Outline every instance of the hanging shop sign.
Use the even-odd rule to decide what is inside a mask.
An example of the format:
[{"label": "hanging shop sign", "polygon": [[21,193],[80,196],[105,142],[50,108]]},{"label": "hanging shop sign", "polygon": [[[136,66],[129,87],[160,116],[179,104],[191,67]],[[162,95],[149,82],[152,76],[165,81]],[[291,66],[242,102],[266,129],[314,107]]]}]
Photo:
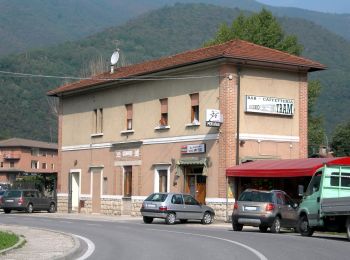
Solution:
[{"label": "hanging shop sign", "polygon": [[181,154],[189,154],[200,153],[204,153],[206,152],[206,148],[205,144],[197,144],[193,145],[185,145],[181,147]]},{"label": "hanging shop sign", "polygon": [[294,99],[279,98],[275,97],[256,96],[246,95],[246,104],[245,111],[247,112],[256,113],[275,114],[279,115],[290,116],[294,115],[295,108],[295,104]]},{"label": "hanging shop sign", "polygon": [[206,126],[211,127],[220,127],[220,126],[222,123],[223,122],[222,117],[220,110],[214,109],[207,109],[206,112]]}]

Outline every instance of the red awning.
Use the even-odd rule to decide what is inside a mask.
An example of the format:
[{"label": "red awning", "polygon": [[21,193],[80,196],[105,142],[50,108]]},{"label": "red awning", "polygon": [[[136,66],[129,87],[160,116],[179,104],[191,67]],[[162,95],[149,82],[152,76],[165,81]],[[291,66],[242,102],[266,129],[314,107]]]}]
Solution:
[{"label": "red awning", "polygon": [[331,165],[350,165],[350,157],[342,157],[338,158],[313,158],[297,159],[275,160],[262,160],[246,163],[226,169],[226,175],[236,177],[272,177],[276,178],[281,177],[297,177],[312,176],[318,168],[322,167],[324,164]]}]

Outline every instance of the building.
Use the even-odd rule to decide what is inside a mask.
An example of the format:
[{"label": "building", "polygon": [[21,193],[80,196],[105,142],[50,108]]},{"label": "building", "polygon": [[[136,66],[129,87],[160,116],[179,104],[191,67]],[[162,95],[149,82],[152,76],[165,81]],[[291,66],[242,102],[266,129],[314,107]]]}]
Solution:
[{"label": "building", "polygon": [[60,165],[58,179],[58,210],[66,211],[99,212],[106,214],[138,214],[142,200],[153,191],[178,191],[191,193],[201,202],[214,207],[218,218],[224,218],[236,194],[237,184],[226,179],[226,169],[241,162],[265,159],[307,158],[307,78],[309,72],[326,69],[323,65],[317,62],[239,40],[235,40],[223,44],[189,51],[172,56],[116,69],[89,79],[67,84],[50,91],[47,95],[59,97],[59,131]]},{"label": "building", "polygon": [[12,138],[10,139],[0,141],[0,183],[8,183],[12,184],[18,178],[24,175],[43,174],[48,175],[52,174],[57,175],[58,152],[56,143],[50,143],[19,138]]}]

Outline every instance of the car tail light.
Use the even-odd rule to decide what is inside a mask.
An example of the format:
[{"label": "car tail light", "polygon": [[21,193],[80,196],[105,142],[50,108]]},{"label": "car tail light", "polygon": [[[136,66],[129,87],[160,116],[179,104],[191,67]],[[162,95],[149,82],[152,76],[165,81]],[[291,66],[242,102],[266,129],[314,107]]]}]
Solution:
[{"label": "car tail light", "polygon": [[234,210],[237,210],[238,208],[238,202],[235,202],[234,205]]},{"label": "car tail light", "polygon": [[20,197],[18,201],[18,205],[22,205],[24,201],[23,197]]},{"label": "car tail light", "polygon": [[275,209],[275,205],[271,203],[268,203],[266,206],[266,211],[273,211]]},{"label": "car tail light", "polygon": [[167,207],[165,206],[160,206],[159,209],[161,211],[167,211]]}]

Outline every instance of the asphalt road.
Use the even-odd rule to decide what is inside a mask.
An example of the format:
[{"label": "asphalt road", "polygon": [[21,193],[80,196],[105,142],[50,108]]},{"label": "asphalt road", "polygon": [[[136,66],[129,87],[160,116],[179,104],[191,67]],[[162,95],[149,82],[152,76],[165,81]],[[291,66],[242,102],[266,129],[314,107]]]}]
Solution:
[{"label": "asphalt road", "polygon": [[256,229],[248,228],[240,232],[233,232],[230,224],[204,226],[198,223],[178,224],[170,226],[165,224],[162,220],[156,221],[152,224],[143,224],[140,219],[115,221],[99,221],[68,219],[62,218],[41,217],[37,212],[34,217],[26,214],[0,214],[0,222],[6,224],[12,224],[44,228],[75,234],[89,239],[93,244],[95,249],[89,259],[126,259],[130,260],[135,259],[192,259],[238,259],[243,260],[254,259],[294,259],[313,259],[318,260],[327,259],[350,259],[350,245],[345,237],[317,235],[310,238],[301,236],[295,233],[287,232],[281,234],[261,233]]}]

